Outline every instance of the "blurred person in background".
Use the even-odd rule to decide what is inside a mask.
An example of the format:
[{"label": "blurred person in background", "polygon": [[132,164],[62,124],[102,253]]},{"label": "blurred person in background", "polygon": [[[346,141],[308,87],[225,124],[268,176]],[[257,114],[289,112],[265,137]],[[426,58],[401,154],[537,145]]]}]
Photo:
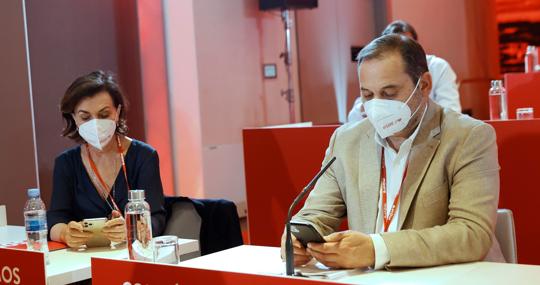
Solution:
[{"label": "blurred person in background", "polygon": [[[457,112],[461,112],[460,98],[458,88],[456,81],[457,76],[447,61],[434,55],[426,55],[427,65],[432,78],[432,89],[429,97],[443,108],[448,108]],[[416,31],[412,25],[402,20],[396,20],[388,25],[382,33],[382,35],[395,34],[402,34],[418,42],[418,36]],[[353,107],[349,113],[348,118],[348,122],[358,121],[366,118],[364,107],[362,105],[361,97],[358,97],[355,101]]]}]

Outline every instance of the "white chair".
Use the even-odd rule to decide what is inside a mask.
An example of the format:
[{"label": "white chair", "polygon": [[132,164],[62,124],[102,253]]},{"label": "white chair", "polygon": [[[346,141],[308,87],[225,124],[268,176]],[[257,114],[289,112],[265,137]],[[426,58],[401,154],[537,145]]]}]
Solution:
[{"label": "white chair", "polygon": [[5,226],[7,225],[7,221],[6,206],[4,205],[0,205],[0,226]]},{"label": "white chair", "polygon": [[507,209],[498,209],[497,214],[497,223],[495,229],[495,235],[500,245],[500,247],[507,263],[517,263],[517,247],[515,231],[513,215],[511,210]]}]

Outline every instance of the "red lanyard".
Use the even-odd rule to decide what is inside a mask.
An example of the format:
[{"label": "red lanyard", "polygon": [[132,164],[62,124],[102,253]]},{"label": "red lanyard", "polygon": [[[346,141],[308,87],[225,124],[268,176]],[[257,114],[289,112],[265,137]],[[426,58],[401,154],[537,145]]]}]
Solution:
[{"label": "red lanyard", "polygon": [[399,190],[393,202],[392,207],[389,214],[387,216],[387,201],[386,178],[386,170],[384,152],[383,148],[381,156],[381,163],[380,186],[380,190],[382,197],[382,208],[383,214],[384,232],[387,232],[390,225],[395,215],[396,211],[398,205],[402,187],[404,181],[407,173],[408,164],[406,165]]},{"label": "red lanyard", "polygon": [[120,154],[121,162],[125,180],[128,190],[128,192],[131,188],[128,181],[127,174],[126,166],[125,161],[124,154],[124,150],[121,144],[119,136],[118,135],[116,136],[117,142],[118,151]]},{"label": "red lanyard", "polygon": [[[93,171],[97,177],[103,189],[109,189],[109,186],[105,182],[99,172],[95,163],[92,158],[89,148],[88,144],[86,144],[86,148],[89,160],[90,165]],[[122,145],[118,136],[116,136],[117,144],[117,148],[120,155],[123,173],[124,173],[124,176],[128,190],[131,189],[128,182],[125,162]],[[113,207],[109,203],[107,199],[109,199],[113,202],[114,210],[121,212],[114,199],[110,194],[110,191],[107,195],[102,191],[100,191],[102,197],[113,211]],[[97,190],[100,187],[96,187]]]}]

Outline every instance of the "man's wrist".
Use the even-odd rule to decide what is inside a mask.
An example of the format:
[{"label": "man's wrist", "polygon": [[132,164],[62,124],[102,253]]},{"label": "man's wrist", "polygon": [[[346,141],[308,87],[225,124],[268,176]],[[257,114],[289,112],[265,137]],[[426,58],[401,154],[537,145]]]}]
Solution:
[{"label": "man's wrist", "polygon": [[379,270],[384,268],[384,266],[390,262],[390,256],[384,240],[380,234],[371,234],[369,235],[373,243],[374,255],[373,269],[375,270]]}]

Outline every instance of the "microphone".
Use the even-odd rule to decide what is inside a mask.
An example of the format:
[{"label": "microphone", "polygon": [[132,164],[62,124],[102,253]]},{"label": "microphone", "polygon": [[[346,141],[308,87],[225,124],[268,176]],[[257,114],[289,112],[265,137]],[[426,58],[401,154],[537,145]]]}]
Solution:
[{"label": "microphone", "polygon": [[286,223],[286,240],[285,244],[286,266],[286,274],[290,276],[294,275],[294,258],[292,242],[291,231],[291,225],[292,213],[294,209],[300,201],[304,198],[307,193],[313,189],[315,185],[318,180],[326,171],[330,166],[336,159],[336,157],[332,157],[332,159],[326,163],[326,164],[309,183],[299,194],[294,200],[290,206],[288,212]]}]

